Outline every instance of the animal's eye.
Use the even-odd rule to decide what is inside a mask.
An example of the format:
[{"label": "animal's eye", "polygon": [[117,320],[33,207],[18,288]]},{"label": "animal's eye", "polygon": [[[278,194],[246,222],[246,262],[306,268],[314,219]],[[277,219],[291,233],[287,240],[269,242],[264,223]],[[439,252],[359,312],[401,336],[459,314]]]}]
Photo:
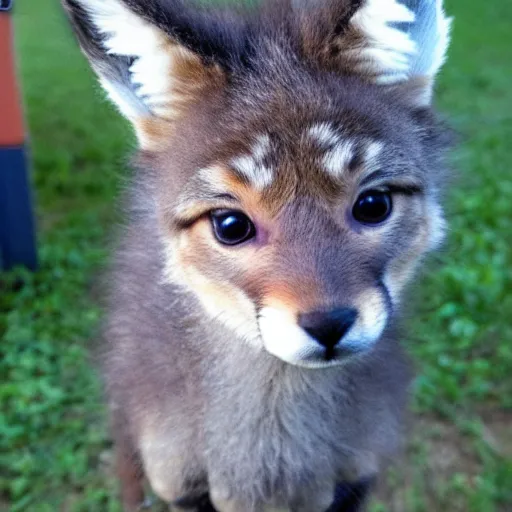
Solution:
[{"label": "animal's eye", "polygon": [[227,245],[234,245],[239,244],[255,236],[256,232],[255,226],[249,218],[242,212],[234,210],[217,210],[210,213],[211,220],[215,236],[220,243]]},{"label": "animal's eye", "polygon": [[360,194],[353,207],[352,212],[353,217],[359,222],[369,224],[374,224],[381,223],[389,217],[392,209],[392,202],[390,193],[388,192],[376,190],[370,190]]}]

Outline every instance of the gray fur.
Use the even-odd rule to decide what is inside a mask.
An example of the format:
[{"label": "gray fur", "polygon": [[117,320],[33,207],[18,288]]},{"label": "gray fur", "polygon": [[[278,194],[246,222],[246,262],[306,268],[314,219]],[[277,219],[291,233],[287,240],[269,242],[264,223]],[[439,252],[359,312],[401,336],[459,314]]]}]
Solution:
[{"label": "gray fur", "polygon": [[[142,14],[203,59],[204,66],[218,65],[227,79],[189,106],[154,152],[142,150],[135,162],[136,171],[128,199],[127,218],[110,276],[110,293],[102,361],[127,510],[135,510],[143,489],[135,486],[143,473],[160,498],[184,504],[209,493],[219,512],[266,512],[272,507],[295,512],[324,512],[332,501],[336,484],[375,475],[400,446],[409,379],[408,364],[399,343],[401,271],[411,269],[431,247],[433,232],[443,224],[437,197],[443,181],[447,132],[428,106],[409,101],[416,84],[379,85],[339,52],[339,36],[359,46],[362,34],[349,32],[349,18],[362,2],[328,2],[330,10],[315,27],[315,18],[297,19],[283,2],[267,8],[260,17],[251,16],[228,35],[213,22],[210,33],[201,29],[209,18],[189,19],[180,11],[176,28],[174,14],[181,4],[154,0],[146,13],[143,0],[123,0],[133,11]],[[205,291],[179,279],[192,268],[209,280],[244,292],[258,310],[277,285],[292,291],[297,304],[315,290],[315,307],[349,307],[365,289],[384,301],[387,324],[379,338],[336,366],[312,369],[285,363],[225,325],[220,317],[212,317],[200,301]],[[252,192],[274,235],[253,252],[222,249],[206,234],[184,266],[174,263],[175,274],[167,272],[170,243],[190,236],[193,225],[207,221],[207,212],[189,225],[178,220],[183,203],[213,201],[216,190],[203,171],[246,153],[263,134],[270,142],[265,164],[273,169],[271,185],[259,196]],[[371,142],[382,148],[372,165],[384,181],[395,186],[393,227],[382,231],[358,224],[350,214],[364,175],[364,159]],[[322,151],[330,150],[307,137],[308,128],[326,122],[335,134],[334,140],[347,141],[354,149],[348,169],[341,169],[336,179],[322,169]],[[77,0],[66,0],[82,44],[93,65],[124,77],[128,61],[112,62],[108,56],[97,57],[102,47]],[[247,321],[258,325],[258,316]]]},{"label": "gray fur", "polygon": [[[159,425],[162,443],[157,450],[168,464],[167,475],[178,480],[168,484],[174,491],[173,499],[206,489],[209,482],[222,482],[244,505],[243,511],[249,512],[277,498],[280,505],[292,506],[312,498],[319,487],[344,480],[355,480],[378,469],[358,459],[371,453],[388,459],[400,445],[408,371],[405,358],[389,332],[371,353],[342,367],[316,371],[290,366],[263,352],[252,349],[223,328],[205,318],[193,296],[176,287],[159,283],[161,268],[157,233],[135,222],[120,253],[113,276],[115,287],[106,336],[111,345],[105,358],[108,392],[116,407],[114,411],[115,430],[123,430],[135,449],[144,423],[152,419]],[[181,458],[179,474],[173,473],[174,457]],[[116,408],[124,412],[116,418]]]}]

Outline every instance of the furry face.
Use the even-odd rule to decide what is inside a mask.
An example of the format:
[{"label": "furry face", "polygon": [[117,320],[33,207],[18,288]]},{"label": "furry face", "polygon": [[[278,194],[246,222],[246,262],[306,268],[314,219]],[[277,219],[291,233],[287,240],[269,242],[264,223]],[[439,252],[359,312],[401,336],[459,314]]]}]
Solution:
[{"label": "furry face", "polygon": [[[308,119],[304,96],[302,105],[294,108],[293,117],[282,112],[283,122],[274,122],[272,132],[253,132],[250,125],[237,132],[218,137],[218,144],[204,167],[190,170],[184,181],[177,206],[168,210],[163,218],[168,280],[182,283],[193,292],[213,319],[222,322],[250,344],[260,347],[290,363],[310,367],[321,367],[344,363],[346,357],[369,350],[379,338],[399,304],[400,292],[421,256],[440,241],[443,222],[427,177],[424,173],[423,148],[412,119],[385,119],[342,109],[323,113],[320,119]],[[355,319],[336,339],[317,340],[300,325],[301,316],[314,312],[327,314],[342,309],[355,310]],[[168,154],[160,158],[161,172],[176,176],[168,167]],[[408,135],[389,135],[377,126],[388,123],[393,126],[393,133]],[[159,205],[170,203],[163,185]],[[340,106],[349,101],[340,86]],[[266,109],[272,102],[272,93],[267,89]],[[262,111],[261,126],[268,114]],[[321,83],[312,90],[321,91]],[[232,125],[227,118],[223,124]]]},{"label": "furry face", "polygon": [[[128,91],[113,89],[103,61],[95,65],[111,96],[134,124],[143,149],[152,154],[149,166],[156,170],[155,187],[165,249],[166,280],[183,285],[195,295],[213,321],[219,321],[253,346],[261,347],[289,363],[310,367],[321,367],[344,363],[346,357],[369,350],[378,340],[399,303],[401,292],[421,257],[442,239],[443,222],[436,196],[436,140],[428,132],[433,123],[423,108],[434,72],[441,63],[444,50],[436,46],[437,56],[419,56],[414,36],[415,13],[393,0],[384,14],[377,2],[368,2],[355,12],[346,32],[330,40],[307,39],[310,25],[298,12],[296,34],[290,30],[289,41],[278,34],[261,36],[259,53],[250,55],[250,67],[234,70],[213,55],[211,63],[168,35],[158,19],[154,25],[137,2],[82,0],[77,3],[103,36],[106,58],[136,58],[127,70],[134,86]],[[331,44],[332,60],[312,66],[311,58]],[[337,311],[353,311],[351,321],[327,321]],[[315,312],[318,326],[302,328],[300,318]],[[218,233],[229,224],[236,237],[227,243]],[[410,27],[405,33],[391,24],[400,22]],[[331,70],[346,55],[337,75]],[[346,77],[357,73],[364,81]],[[446,33],[446,21],[437,30]],[[371,42],[379,35],[382,45]],[[139,32],[140,40],[130,34]]]}]

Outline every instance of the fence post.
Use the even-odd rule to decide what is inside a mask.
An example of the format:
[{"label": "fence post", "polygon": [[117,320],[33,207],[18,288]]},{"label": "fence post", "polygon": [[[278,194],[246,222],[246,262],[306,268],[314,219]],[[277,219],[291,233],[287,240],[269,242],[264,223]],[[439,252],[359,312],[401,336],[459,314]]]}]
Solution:
[{"label": "fence post", "polygon": [[0,268],[8,269],[16,265],[23,265],[34,270],[37,265],[37,260],[34,225],[26,151],[25,136],[20,99],[16,80],[10,8],[12,0],[0,0]]}]

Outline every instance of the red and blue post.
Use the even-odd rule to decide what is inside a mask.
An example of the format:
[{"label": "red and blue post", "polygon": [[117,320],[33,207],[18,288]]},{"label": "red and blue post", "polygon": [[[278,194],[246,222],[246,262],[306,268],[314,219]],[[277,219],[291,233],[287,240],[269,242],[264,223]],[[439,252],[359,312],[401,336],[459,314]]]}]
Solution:
[{"label": "red and blue post", "polygon": [[17,86],[15,68],[11,19],[11,0],[0,0],[0,268],[8,269],[19,264],[34,270],[37,264],[34,223],[28,169],[27,149],[20,97]]}]

